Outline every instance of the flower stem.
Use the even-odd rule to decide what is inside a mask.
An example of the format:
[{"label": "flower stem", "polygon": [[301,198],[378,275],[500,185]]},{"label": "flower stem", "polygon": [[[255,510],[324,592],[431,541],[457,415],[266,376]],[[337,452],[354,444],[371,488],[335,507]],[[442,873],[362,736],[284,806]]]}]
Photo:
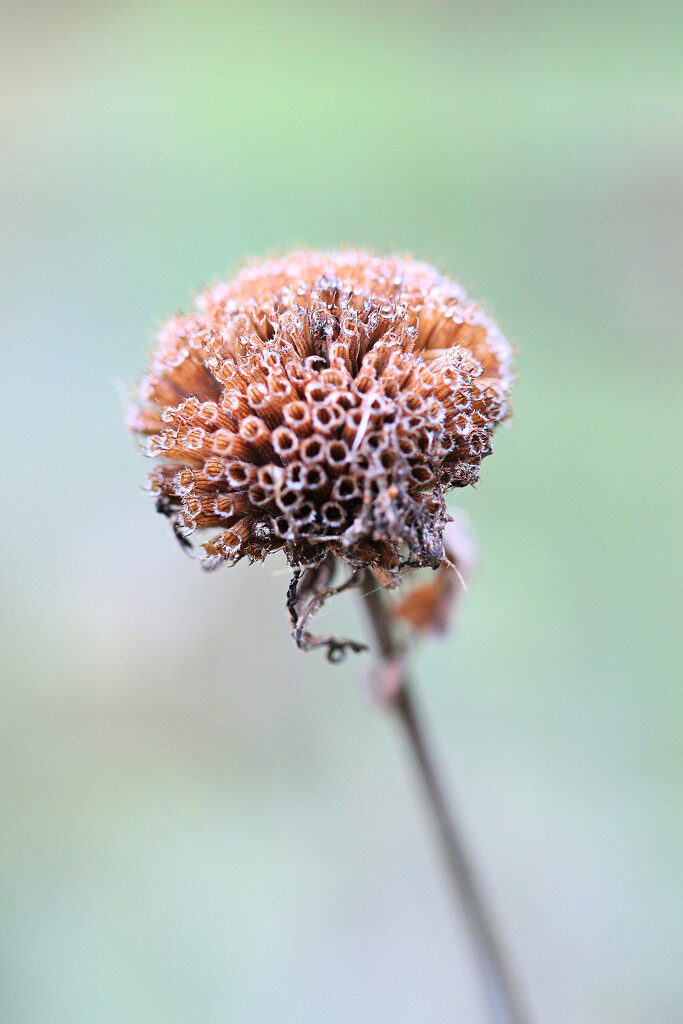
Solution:
[{"label": "flower stem", "polygon": [[361,584],[362,597],[382,661],[387,685],[382,695],[386,704],[395,714],[403,729],[441,845],[451,883],[465,916],[477,955],[490,1010],[491,1021],[497,1024],[529,1024],[529,1016],[523,1011],[498,939],[483,901],[478,881],[460,836],[460,830],[445,794],[410,682],[406,674],[403,659],[404,649],[395,634],[390,614],[380,587],[370,574],[365,574]]}]

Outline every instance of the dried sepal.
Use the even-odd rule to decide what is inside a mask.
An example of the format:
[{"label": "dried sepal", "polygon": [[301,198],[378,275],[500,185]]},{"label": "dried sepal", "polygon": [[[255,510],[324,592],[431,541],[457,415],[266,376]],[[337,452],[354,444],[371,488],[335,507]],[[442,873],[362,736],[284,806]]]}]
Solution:
[{"label": "dried sepal", "polygon": [[327,599],[359,585],[359,577],[354,571],[346,581],[337,586],[332,586],[331,582],[335,568],[334,558],[327,557],[322,564],[305,570],[295,569],[288,589],[287,605],[292,625],[292,635],[299,649],[306,652],[319,648],[326,648],[328,661],[335,663],[341,661],[349,650],[358,653],[368,650],[367,645],[350,639],[313,635],[307,628],[310,619],[320,610]]}]

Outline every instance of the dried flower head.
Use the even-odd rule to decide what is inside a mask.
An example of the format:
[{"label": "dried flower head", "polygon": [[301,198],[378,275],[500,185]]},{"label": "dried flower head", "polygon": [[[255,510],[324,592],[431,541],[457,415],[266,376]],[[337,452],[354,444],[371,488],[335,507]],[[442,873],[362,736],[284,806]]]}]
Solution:
[{"label": "dried flower head", "polygon": [[281,548],[297,574],[339,558],[356,570],[369,568],[385,583],[397,578],[405,567],[438,566],[443,556],[443,531],[449,519],[443,496],[450,489],[477,481],[481,460],[490,453],[493,428],[506,417],[510,382],[510,347],[493,322],[458,286],[424,263],[354,251],[333,253],[301,252],[243,270],[235,280],[215,285],[197,298],[195,313],[174,318],[161,330],[149,373],[139,387],[143,404],[131,410],[129,424],[146,437],[145,453],[160,460],[150,475],[149,488],[185,546],[196,531],[208,531],[200,557],[207,567],[242,559],[259,560]]}]

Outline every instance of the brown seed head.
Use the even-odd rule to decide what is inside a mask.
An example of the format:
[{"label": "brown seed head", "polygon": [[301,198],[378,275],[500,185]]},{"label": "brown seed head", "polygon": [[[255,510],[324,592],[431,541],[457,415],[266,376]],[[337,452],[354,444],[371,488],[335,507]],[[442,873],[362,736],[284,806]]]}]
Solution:
[{"label": "brown seed head", "polygon": [[387,580],[407,566],[438,565],[443,553],[443,531],[448,521],[444,493],[477,481],[481,460],[490,453],[493,428],[507,416],[511,349],[493,322],[458,286],[424,263],[354,251],[336,253],[298,252],[276,261],[245,268],[235,280],[211,287],[198,298],[195,312],[172,319],[161,331],[149,371],[138,392],[143,402],[128,415],[131,428],[146,437],[145,452],[160,461],[149,477],[159,510],[171,518],[180,539],[206,529],[202,558],[207,567],[244,558],[259,560],[281,547],[293,567],[318,565],[333,555],[357,568],[368,567]]}]

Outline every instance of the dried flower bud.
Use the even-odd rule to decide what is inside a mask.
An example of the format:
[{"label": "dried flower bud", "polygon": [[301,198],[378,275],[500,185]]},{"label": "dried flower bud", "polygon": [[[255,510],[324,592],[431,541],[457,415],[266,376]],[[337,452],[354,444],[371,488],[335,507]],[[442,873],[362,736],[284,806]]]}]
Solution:
[{"label": "dried flower bud", "polygon": [[331,253],[303,252],[244,269],[234,281],[217,284],[198,297],[194,314],[174,318],[162,329],[149,371],[138,391],[144,403],[129,414],[130,428],[146,438],[145,453],[163,460],[149,483],[159,510],[169,517],[186,545],[192,532],[220,528],[221,532],[202,539],[202,559],[209,568],[223,561],[260,560],[280,548],[296,570],[339,558],[354,569],[369,568],[381,579],[397,579],[405,567],[438,566],[443,556],[443,532],[450,519],[443,500],[447,490],[477,481],[481,460],[490,453],[493,429],[507,416],[511,349],[493,322],[458,286],[424,263],[354,251]]}]

